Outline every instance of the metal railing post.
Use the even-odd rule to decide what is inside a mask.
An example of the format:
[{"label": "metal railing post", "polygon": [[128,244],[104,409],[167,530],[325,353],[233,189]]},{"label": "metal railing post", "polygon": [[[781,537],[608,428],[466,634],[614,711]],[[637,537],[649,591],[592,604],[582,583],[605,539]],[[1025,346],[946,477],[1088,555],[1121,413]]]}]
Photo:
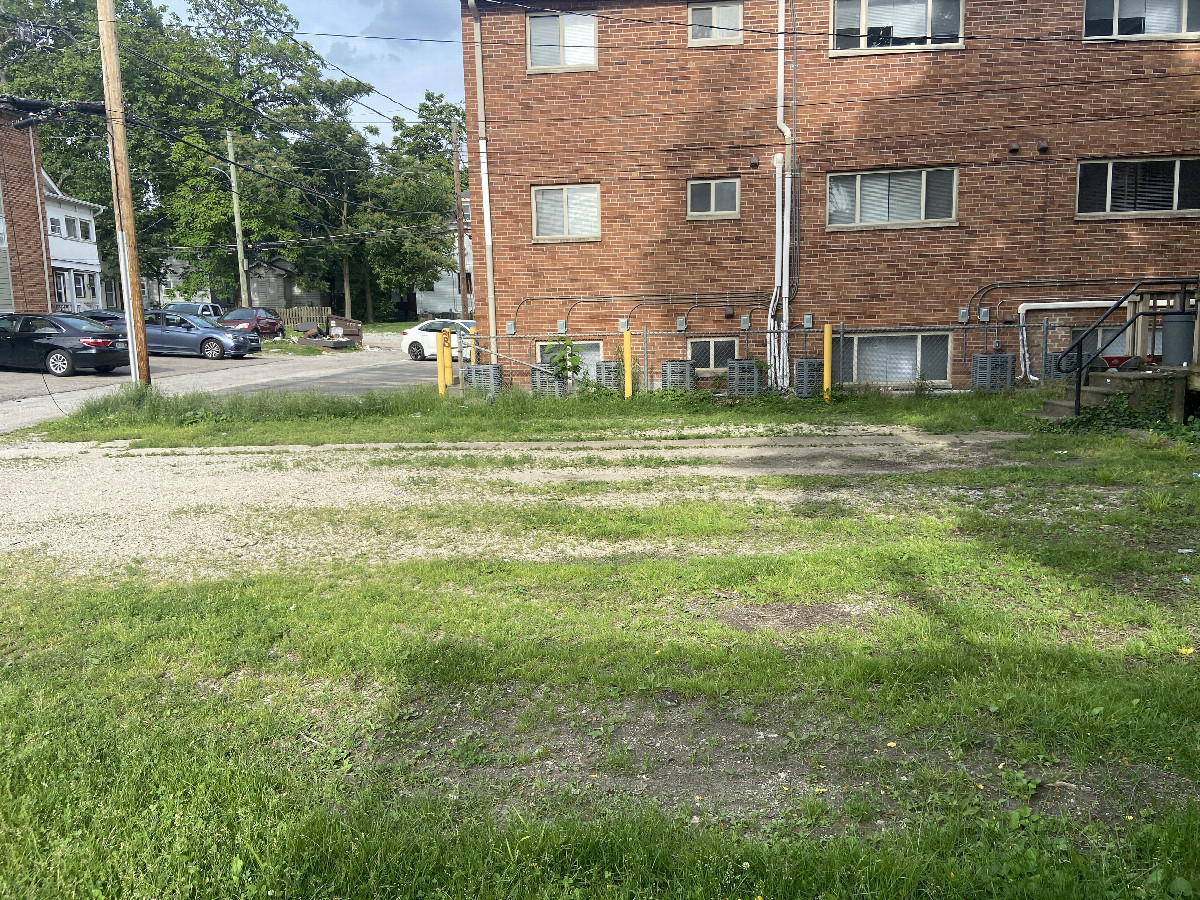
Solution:
[{"label": "metal railing post", "polygon": [[1081,409],[1081,397],[1083,382],[1083,350],[1082,341],[1077,345],[1076,352],[1076,380],[1074,404],[1074,415],[1079,416]]},{"label": "metal railing post", "polygon": [[649,339],[648,325],[643,325],[643,383],[644,391],[648,393],[650,389],[648,337]]}]

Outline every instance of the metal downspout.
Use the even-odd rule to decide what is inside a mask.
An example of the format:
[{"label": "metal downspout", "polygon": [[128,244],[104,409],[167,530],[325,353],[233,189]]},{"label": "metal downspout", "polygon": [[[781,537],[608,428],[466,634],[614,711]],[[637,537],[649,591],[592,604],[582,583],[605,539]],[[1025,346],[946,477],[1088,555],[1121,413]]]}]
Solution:
[{"label": "metal downspout", "polygon": [[477,94],[477,112],[479,139],[480,178],[483,204],[485,264],[487,269],[487,284],[488,332],[490,348],[494,360],[498,349],[492,229],[488,164],[481,29],[480,14],[476,0],[467,0],[473,19],[473,32],[475,48],[475,75]]},{"label": "metal downspout", "polygon": [[776,387],[786,390],[790,384],[788,334],[790,323],[790,279],[793,133],[785,121],[784,111],[785,89],[786,20],[787,0],[778,0],[777,42],[777,125],[784,138],[782,201],[781,220],[776,231],[780,232],[778,254],[779,283],[781,306],[781,329],[773,380]]}]

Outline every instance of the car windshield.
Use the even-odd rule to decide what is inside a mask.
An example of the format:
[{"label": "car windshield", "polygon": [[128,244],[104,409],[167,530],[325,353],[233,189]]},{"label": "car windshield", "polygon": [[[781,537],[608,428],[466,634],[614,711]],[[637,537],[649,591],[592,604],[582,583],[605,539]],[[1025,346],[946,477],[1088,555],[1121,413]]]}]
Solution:
[{"label": "car windshield", "polygon": [[249,319],[254,318],[256,314],[254,310],[250,309],[240,309],[236,310],[233,310],[226,314],[225,319],[236,320]]},{"label": "car windshield", "polygon": [[59,322],[75,329],[87,332],[112,331],[109,325],[86,318],[68,317],[60,317]]},{"label": "car windshield", "polygon": [[198,311],[198,304],[178,303],[172,303],[164,307],[164,309],[179,312],[194,313]]},{"label": "car windshield", "polygon": [[182,317],[194,325],[204,328],[221,327],[219,323],[209,317],[198,314],[186,314]]}]

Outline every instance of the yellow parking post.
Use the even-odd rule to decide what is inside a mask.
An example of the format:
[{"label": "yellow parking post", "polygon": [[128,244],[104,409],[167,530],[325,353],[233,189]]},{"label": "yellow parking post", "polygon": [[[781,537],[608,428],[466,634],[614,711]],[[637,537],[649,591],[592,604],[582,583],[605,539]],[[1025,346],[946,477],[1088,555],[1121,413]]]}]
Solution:
[{"label": "yellow parking post", "polygon": [[626,329],[623,335],[624,384],[624,395],[626,399],[632,398],[633,392],[632,342],[630,330]]},{"label": "yellow parking post", "polygon": [[825,403],[830,403],[832,398],[832,324],[827,323],[824,328],[824,344],[823,377],[824,397]]},{"label": "yellow parking post", "polygon": [[477,345],[476,340],[477,328],[474,326],[470,326],[469,331],[471,336],[470,341],[470,365],[477,365]]},{"label": "yellow parking post", "polygon": [[445,389],[453,386],[454,380],[452,354],[452,341],[450,328],[441,330],[440,337],[440,351],[438,357],[438,364],[442,369],[441,379],[443,386],[443,394]]}]

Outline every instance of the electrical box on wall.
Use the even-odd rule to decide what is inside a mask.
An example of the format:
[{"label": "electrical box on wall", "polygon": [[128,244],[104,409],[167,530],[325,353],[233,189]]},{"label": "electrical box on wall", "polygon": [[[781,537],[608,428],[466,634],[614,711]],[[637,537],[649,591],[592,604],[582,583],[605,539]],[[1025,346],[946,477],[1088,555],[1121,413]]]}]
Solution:
[{"label": "electrical box on wall", "polygon": [[687,317],[677,317],[677,331],[682,332],[687,330]]},{"label": "electrical box on wall", "polygon": [[959,308],[958,313],[958,323],[966,324],[969,320],[969,308]]},{"label": "electrical box on wall", "polygon": [[979,310],[978,318],[980,322],[985,322],[985,323],[990,321],[990,308],[985,307],[981,307]]},{"label": "electrical box on wall", "polygon": [[809,329],[813,328],[813,314],[804,314],[803,319],[803,328]]},{"label": "electrical box on wall", "polygon": [[516,335],[516,325],[515,321],[507,321],[505,324],[506,335]]},{"label": "electrical box on wall", "polygon": [[618,330],[623,333],[629,331],[629,318],[622,318],[618,320]]},{"label": "electrical box on wall", "polygon": [[751,324],[749,315],[742,315],[740,322],[741,329],[747,331],[750,329],[750,324]]},{"label": "electrical box on wall", "polygon": [[566,320],[558,320],[557,325],[557,332],[560,334],[567,334],[567,324]]}]

